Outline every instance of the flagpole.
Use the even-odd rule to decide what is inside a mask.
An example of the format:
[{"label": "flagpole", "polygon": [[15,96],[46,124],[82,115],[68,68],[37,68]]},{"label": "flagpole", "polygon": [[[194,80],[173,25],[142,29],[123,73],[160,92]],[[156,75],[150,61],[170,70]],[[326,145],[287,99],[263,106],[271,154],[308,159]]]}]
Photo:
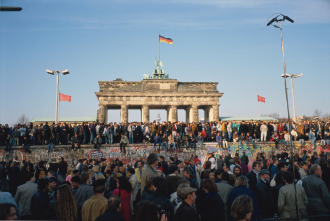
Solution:
[{"label": "flagpole", "polygon": [[[160,61],[160,40],[158,38],[159,46],[159,63]],[[160,35],[159,33],[159,37],[160,39]]]},{"label": "flagpole", "polygon": [[56,104],[55,119],[55,124],[59,123],[58,122],[58,116],[59,110],[58,112],[59,106],[59,71],[57,71],[57,75],[56,88]]},{"label": "flagpole", "polygon": [[258,96],[257,98],[257,102],[258,116],[258,120],[260,120],[260,114],[259,109],[259,105]]},{"label": "flagpole", "polygon": [[258,120],[260,120],[259,106],[259,100],[258,93],[256,90],[257,100],[257,106],[258,116]]},{"label": "flagpole", "polygon": [[59,96],[58,109],[58,117],[57,121],[59,121],[60,109],[60,93],[59,91]]}]

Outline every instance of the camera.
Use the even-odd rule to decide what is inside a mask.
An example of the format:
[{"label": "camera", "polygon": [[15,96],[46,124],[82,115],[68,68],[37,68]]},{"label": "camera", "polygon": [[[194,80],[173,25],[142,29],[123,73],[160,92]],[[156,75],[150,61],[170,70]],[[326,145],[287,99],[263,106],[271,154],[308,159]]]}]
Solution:
[{"label": "camera", "polygon": [[157,211],[159,215],[159,218],[161,218],[163,214],[164,214],[167,219],[169,216],[169,212],[164,209],[163,209],[161,205],[157,205]]}]

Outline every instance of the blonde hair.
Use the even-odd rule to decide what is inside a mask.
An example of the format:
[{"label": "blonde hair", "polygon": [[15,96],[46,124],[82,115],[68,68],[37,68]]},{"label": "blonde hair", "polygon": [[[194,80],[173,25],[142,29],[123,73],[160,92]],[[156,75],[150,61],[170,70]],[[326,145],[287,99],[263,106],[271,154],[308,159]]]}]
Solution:
[{"label": "blonde hair", "polygon": [[89,175],[94,175],[95,173],[96,172],[92,169],[89,169],[88,172]]},{"label": "blonde hair", "polygon": [[69,185],[65,184],[59,186],[57,191],[58,191],[57,208],[57,214],[59,219],[60,217],[60,220],[75,221],[77,218],[78,213],[77,206],[72,189]]},{"label": "blonde hair", "polygon": [[95,173],[98,172],[99,172],[100,168],[98,165],[94,165],[92,169]]},{"label": "blonde hair", "polygon": [[237,176],[234,187],[245,186],[245,187],[249,187],[248,182],[248,181],[245,177],[241,176],[239,176],[238,178]]},{"label": "blonde hair", "polygon": [[95,180],[105,179],[104,175],[101,173],[100,173],[96,175]]}]

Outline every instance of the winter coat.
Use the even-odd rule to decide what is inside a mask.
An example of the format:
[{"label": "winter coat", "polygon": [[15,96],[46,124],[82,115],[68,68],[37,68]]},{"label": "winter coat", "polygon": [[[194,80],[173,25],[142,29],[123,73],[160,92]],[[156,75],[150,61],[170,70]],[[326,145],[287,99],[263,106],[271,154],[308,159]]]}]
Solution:
[{"label": "winter coat", "polygon": [[227,208],[227,200],[229,195],[233,189],[234,187],[229,184],[229,183],[225,181],[223,181],[216,183],[216,184],[218,191],[218,193],[222,200],[224,204],[224,209],[226,220],[228,220],[229,215],[230,217],[229,208]]},{"label": "winter coat", "polygon": [[42,220],[47,219],[47,217],[49,210],[49,198],[48,193],[44,191],[38,190],[33,196],[31,200],[31,203],[30,208],[33,218],[34,219],[38,220]]},{"label": "winter coat", "polygon": [[243,186],[237,186],[239,187],[234,187],[234,188],[229,195],[227,201],[227,208],[231,208],[232,204],[236,198],[242,195],[247,195],[252,198],[253,210],[251,218],[251,221],[254,221],[259,219],[260,214],[258,206],[257,201],[255,194],[250,188]]},{"label": "winter coat", "polygon": [[[287,219],[296,219],[296,212],[295,197],[294,184],[286,184],[286,185],[282,187],[279,191],[278,202],[278,212],[282,218]],[[300,185],[296,185],[296,192],[298,204],[298,208],[299,220],[303,220],[305,217],[307,221],[307,206],[308,202],[306,194],[303,187]]]},{"label": "winter coat", "polygon": [[83,208],[82,207],[86,200],[87,200],[94,195],[94,193],[93,189],[90,185],[86,184],[85,184],[80,185],[80,186],[75,194],[75,198],[78,206],[79,208]]},{"label": "winter coat", "polygon": [[175,221],[200,221],[200,220],[194,208],[192,207],[184,201],[183,201],[179,208],[177,210],[175,214]]},{"label": "winter coat", "polygon": [[277,206],[276,203],[276,202],[273,196],[273,192],[269,184],[264,181],[260,179],[257,184],[255,191],[258,202],[258,206],[260,211],[261,217],[262,219],[273,217],[276,211]]},{"label": "winter coat", "polygon": [[18,202],[18,213],[20,216],[24,216],[31,215],[30,204],[31,206],[31,200],[33,196],[37,191],[37,184],[32,182],[33,181],[29,181],[24,184],[19,186],[18,185],[17,191],[15,197],[15,201]]},{"label": "winter coat", "polygon": [[305,178],[302,185],[303,186],[308,199],[308,207],[309,215],[313,215],[330,214],[330,196],[327,188],[326,185],[322,179],[315,174],[312,174]]},{"label": "winter coat", "polygon": [[147,181],[150,177],[157,177],[158,175],[158,174],[155,169],[150,166],[151,165],[146,164],[144,167],[144,168],[141,179],[141,191],[143,191]]},{"label": "winter coat", "polygon": [[158,205],[158,209],[159,207],[162,211],[163,209],[166,215],[167,213],[167,219],[170,221],[174,219],[174,208],[172,204],[168,198],[160,193],[157,192],[157,191],[150,195],[145,200],[153,202]]},{"label": "winter coat", "polygon": [[95,195],[91,197],[84,203],[84,204],[82,208],[82,213],[81,211],[82,217],[82,221],[88,221],[92,220],[94,221],[95,219],[106,211],[108,204],[108,200],[104,197],[99,195]]},{"label": "winter coat", "polygon": [[258,178],[257,180],[257,175],[253,170],[251,171],[247,174],[247,177],[249,182],[249,186],[255,193],[255,189],[257,184]]},{"label": "winter coat", "polygon": [[139,188],[138,187],[138,181],[137,176],[138,175],[134,174],[129,178],[129,182],[131,183],[132,187],[132,200],[135,201],[138,193]]},{"label": "winter coat", "polygon": [[116,221],[125,221],[124,217],[122,216],[120,212],[113,210],[108,210],[108,211],[98,217],[97,217],[95,221],[109,221],[107,220]]},{"label": "winter coat", "polygon": [[225,220],[225,207],[224,203],[221,198],[217,193],[212,193],[208,192],[210,193],[206,193],[206,196],[203,205],[202,204],[201,219],[203,221],[210,221],[208,220],[216,221],[220,221]]}]

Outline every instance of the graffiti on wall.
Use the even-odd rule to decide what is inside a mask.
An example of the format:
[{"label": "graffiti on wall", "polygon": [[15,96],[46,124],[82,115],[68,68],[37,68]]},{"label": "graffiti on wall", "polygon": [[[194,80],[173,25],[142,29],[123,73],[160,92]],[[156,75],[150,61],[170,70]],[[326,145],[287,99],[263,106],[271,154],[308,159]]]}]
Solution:
[{"label": "graffiti on wall", "polygon": [[[76,164],[79,159],[87,158],[88,159],[99,159],[103,158],[108,159],[115,159],[117,158],[125,163],[134,162],[139,159],[146,159],[150,153],[156,152],[166,158],[177,156],[181,160],[186,160],[197,155],[203,164],[212,153],[217,157],[229,154],[233,156],[237,153],[241,156],[244,152],[249,158],[251,164],[256,158],[258,153],[262,152],[265,153],[266,157],[270,157],[274,153],[290,152],[289,148],[284,146],[277,148],[276,149],[273,143],[259,144],[254,147],[250,145],[249,146],[232,143],[228,145],[228,148],[219,148],[216,143],[209,143],[202,147],[194,149],[185,149],[181,152],[159,150],[161,152],[157,152],[153,146],[144,146],[126,147],[126,154],[120,152],[120,147],[103,147],[99,150],[95,150],[92,148],[82,148],[81,150],[72,152],[70,148],[56,148],[52,151],[48,152],[47,148],[31,148],[32,154],[25,153],[23,149],[14,149],[9,152],[6,152],[2,149],[0,149],[0,161],[7,161],[11,159],[21,161],[25,160],[33,162],[43,161],[54,162],[58,162],[62,157],[72,166]],[[298,145],[293,148],[295,153],[305,150],[311,152],[315,151],[319,153],[322,151],[330,153],[328,149],[318,146],[314,149],[312,145],[307,144],[302,148]]]},{"label": "graffiti on wall", "polygon": [[18,150],[12,150],[9,152],[5,152],[4,150],[0,150],[0,161],[7,161],[11,159],[19,161],[22,161],[24,159],[24,155],[22,151]]}]

